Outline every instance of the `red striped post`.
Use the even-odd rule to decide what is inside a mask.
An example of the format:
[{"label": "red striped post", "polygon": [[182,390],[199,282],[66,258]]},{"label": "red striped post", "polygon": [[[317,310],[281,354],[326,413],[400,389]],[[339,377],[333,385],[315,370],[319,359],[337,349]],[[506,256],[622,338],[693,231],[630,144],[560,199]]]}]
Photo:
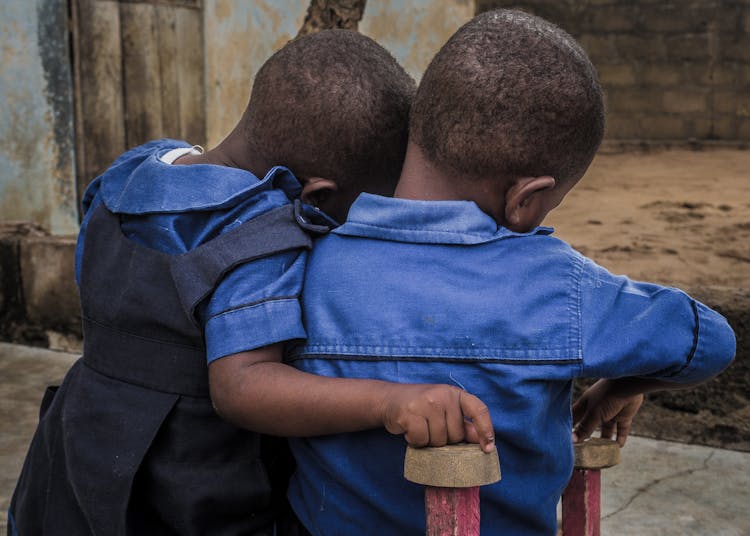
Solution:
[{"label": "red striped post", "polygon": [[407,446],[404,469],[404,475],[407,480],[425,485],[426,536],[478,536],[480,523],[479,487],[496,482],[500,480],[500,467],[497,452],[484,453],[477,444],[460,444],[416,449]]},{"label": "red striped post", "polygon": [[601,500],[601,469],[619,464],[620,458],[619,445],[614,441],[609,439],[593,438],[585,442],[574,444],[574,470],[570,481],[562,497],[562,536],[600,536]]}]

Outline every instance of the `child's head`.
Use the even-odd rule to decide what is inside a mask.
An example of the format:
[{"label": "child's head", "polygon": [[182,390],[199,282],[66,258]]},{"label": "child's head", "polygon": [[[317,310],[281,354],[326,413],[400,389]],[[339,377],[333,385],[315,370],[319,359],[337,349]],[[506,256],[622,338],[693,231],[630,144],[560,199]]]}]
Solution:
[{"label": "child's head", "polygon": [[519,11],[499,10],[481,14],[458,30],[437,54],[424,74],[412,106],[409,141],[417,145],[428,162],[438,169],[466,181],[502,181],[508,185],[523,177],[554,177],[553,188],[573,185],[587,169],[602,139],[604,127],[604,109],[602,95],[594,68],[585,53],[571,36],[547,21]]},{"label": "child's head", "polygon": [[408,137],[408,118],[415,87],[414,81],[387,51],[371,39],[356,32],[341,30],[329,30],[295,39],[272,56],[262,67],[255,78],[251,97],[242,122],[245,141],[259,171],[264,172],[272,165],[286,165],[304,183],[303,197],[341,221],[355,197],[363,191],[391,195],[400,173]]}]

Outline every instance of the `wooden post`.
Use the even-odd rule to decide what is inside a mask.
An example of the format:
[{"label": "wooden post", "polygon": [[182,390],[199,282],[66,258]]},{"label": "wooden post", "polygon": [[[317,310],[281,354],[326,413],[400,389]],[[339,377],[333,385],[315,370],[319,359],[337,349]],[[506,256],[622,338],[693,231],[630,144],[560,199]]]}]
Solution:
[{"label": "wooden post", "polygon": [[362,18],[366,3],[366,0],[311,0],[304,22],[297,35],[298,37],[326,29],[340,28],[357,31],[358,23]]},{"label": "wooden post", "polygon": [[484,453],[477,444],[468,444],[463,443],[442,447],[432,447],[416,449],[407,446],[404,469],[404,475],[407,480],[425,485],[426,536],[479,536],[480,517],[479,498],[479,486],[494,483],[501,479],[498,452]]},{"label": "wooden post", "polygon": [[600,470],[618,464],[620,460],[619,445],[614,441],[609,439],[593,438],[585,442],[574,444],[574,470],[570,481],[562,497],[562,536],[600,536],[601,498],[601,477]]}]

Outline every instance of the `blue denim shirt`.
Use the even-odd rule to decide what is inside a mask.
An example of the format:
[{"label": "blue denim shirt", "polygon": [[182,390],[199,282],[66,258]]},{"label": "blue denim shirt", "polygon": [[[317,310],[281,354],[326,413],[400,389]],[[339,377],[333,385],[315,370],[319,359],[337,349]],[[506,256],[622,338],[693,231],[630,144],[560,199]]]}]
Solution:
[{"label": "blue denim shirt", "polygon": [[[303,295],[303,315],[309,338],[288,357],[297,368],[321,375],[457,385],[479,396],[491,409],[503,476],[500,482],[482,489],[482,534],[554,535],[556,531],[556,504],[572,472],[571,419],[571,387],[574,377],[647,376],[677,382],[691,382],[708,378],[725,368],[734,356],[735,338],[723,317],[678,290],[613,275],[550,234],[553,230],[541,227],[522,235],[500,227],[472,202],[434,202],[391,199],[364,194],[354,203],[346,223],[317,242],[309,260]],[[380,430],[291,441],[299,465],[288,494],[296,513],[313,534],[424,534],[423,489],[402,479],[405,440]]]},{"label": "blue denim shirt", "polygon": [[[215,165],[170,165],[160,160],[161,156],[174,148],[191,146],[181,141],[164,139],[150,142],[121,155],[107,171],[90,184],[83,198],[84,215],[76,251],[76,276],[80,283],[79,272],[88,221],[95,207],[101,202],[112,212],[120,215],[122,231],[126,236],[142,245],[170,254],[184,253],[270,210],[288,204],[300,194],[300,184],[287,168],[275,167],[262,179],[244,170]],[[243,264],[229,272],[197,313],[204,328],[208,362],[232,354],[287,340],[305,337],[298,297],[301,291],[306,257],[306,251],[289,251]]]}]

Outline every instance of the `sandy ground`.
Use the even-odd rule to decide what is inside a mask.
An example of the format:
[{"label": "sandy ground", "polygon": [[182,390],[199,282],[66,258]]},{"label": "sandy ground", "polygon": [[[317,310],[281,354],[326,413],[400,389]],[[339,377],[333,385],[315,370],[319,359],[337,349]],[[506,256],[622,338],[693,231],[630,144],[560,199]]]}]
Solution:
[{"label": "sandy ground", "polygon": [[750,151],[718,149],[698,151],[676,150],[642,153],[600,154],[585,176],[557,210],[552,212],[545,223],[555,227],[557,235],[615,273],[623,273],[635,278],[681,287],[722,286],[750,288]]},{"label": "sandy ground", "polygon": [[695,389],[651,394],[636,421],[635,431],[645,436],[746,450],[750,450],[750,184],[750,151],[723,149],[707,149],[701,151],[679,150],[622,153],[602,151],[584,178],[544,223],[557,228],[555,234],[615,273],[623,273],[633,278],[684,288],[727,316],[738,337],[738,353],[734,364],[723,375]]}]

